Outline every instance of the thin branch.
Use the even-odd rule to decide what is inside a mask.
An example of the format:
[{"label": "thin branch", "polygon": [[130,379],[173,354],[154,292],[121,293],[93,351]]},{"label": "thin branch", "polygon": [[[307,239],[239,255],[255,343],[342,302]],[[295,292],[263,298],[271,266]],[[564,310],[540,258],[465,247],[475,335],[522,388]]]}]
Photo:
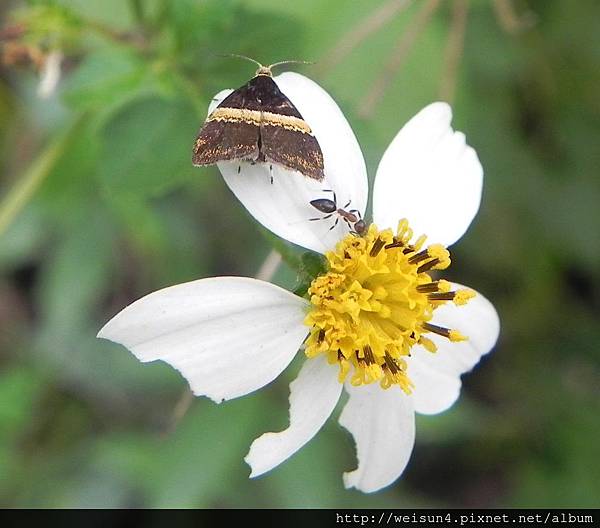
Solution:
[{"label": "thin branch", "polygon": [[88,29],[97,33],[102,37],[118,45],[132,47],[138,51],[146,52],[149,48],[149,44],[145,36],[140,31],[126,32],[116,30],[96,20],[81,18],[82,24]]},{"label": "thin branch", "polygon": [[439,94],[439,98],[450,103],[453,102],[456,87],[458,70],[461,59],[463,54],[468,12],[469,5],[468,0],[454,0],[453,6],[451,23],[447,42],[444,53],[444,70],[441,78]]},{"label": "thin branch", "polygon": [[389,59],[380,75],[375,81],[371,89],[364,98],[360,104],[358,111],[360,116],[365,118],[371,116],[373,112],[383,97],[402,65],[413,45],[433,15],[440,4],[440,0],[429,0],[423,3],[421,9],[417,14],[414,23],[401,36]]},{"label": "thin branch", "polygon": [[169,433],[173,432],[179,423],[188,411],[192,404],[194,399],[194,394],[188,387],[180,397],[173,410],[167,431],[164,433]]},{"label": "thin branch", "polygon": [[144,5],[142,0],[130,0],[129,2],[130,8],[137,22],[141,26],[143,26],[145,22],[145,12]]},{"label": "thin branch", "polygon": [[25,28],[24,24],[13,24],[15,25],[7,26],[0,28],[0,41],[17,39],[23,36],[25,32]]},{"label": "thin branch", "polygon": [[517,34],[534,26],[537,21],[537,16],[532,11],[528,11],[520,15],[517,15],[512,0],[494,0],[493,3],[494,10],[499,24],[503,30],[510,34]]},{"label": "thin branch", "polygon": [[411,0],[390,0],[374,11],[364,20],[343,34],[337,43],[317,64],[315,70],[317,74],[322,74],[328,71],[338,64],[355,48],[359,45],[372,34],[391,21],[399,13],[410,5]]},{"label": "thin branch", "polygon": [[83,124],[85,115],[80,115],[71,124],[68,129],[56,138],[39,156],[3,198],[0,203],[0,237],[5,232],[23,209],[30,201],[52,170],[62,155],[67,149],[72,139],[77,136],[81,125]]},{"label": "thin branch", "polygon": [[281,254],[274,250],[271,250],[270,252],[263,262],[256,275],[256,279],[264,281],[270,281],[273,277],[282,261]]}]

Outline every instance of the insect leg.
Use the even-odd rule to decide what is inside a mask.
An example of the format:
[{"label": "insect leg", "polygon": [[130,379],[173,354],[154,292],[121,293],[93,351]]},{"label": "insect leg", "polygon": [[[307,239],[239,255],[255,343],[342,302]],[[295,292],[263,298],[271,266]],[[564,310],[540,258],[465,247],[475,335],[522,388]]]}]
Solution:
[{"label": "insect leg", "polygon": [[310,218],[309,221],[324,220],[328,219],[333,216],[334,213],[332,213],[325,216],[316,218]]},{"label": "insect leg", "polygon": [[336,193],[334,190],[330,189],[323,189],[323,192],[329,192],[333,193],[333,202],[337,209],[337,200]]}]

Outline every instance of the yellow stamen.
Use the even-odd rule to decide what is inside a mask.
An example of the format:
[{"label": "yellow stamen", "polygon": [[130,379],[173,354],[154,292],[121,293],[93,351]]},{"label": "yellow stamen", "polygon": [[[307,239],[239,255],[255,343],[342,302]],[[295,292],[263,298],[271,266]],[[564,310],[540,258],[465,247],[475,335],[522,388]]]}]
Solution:
[{"label": "yellow stamen", "polygon": [[457,306],[463,305],[467,303],[471,298],[475,297],[475,292],[471,290],[458,290],[455,294],[453,301]]},{"label": "yellow stamen", "polygon": [[429,352],[436,353],[436,344],[423,334],[434,333],[454,342],[466,339],[459,331],[432,324],[435,309],[449,301],[461,306],[476,294],[470,290],[451,291],[451,284],[444,280],[433,281],[428,272],[435,269],[445,269],[451,264],[448,250],[439,244],[424,247],[425,237],[421,236],[412,244],[413,233],[406,220],[401,220],[395,236],[390,228],[381,232],[372,224],[363,237],[349,235],[339,242],[335,250],[326,255],[328,271],[314,279],[308,291],[312,305],[304,323],[312,328],[306,342],[305,354],[310,358],[325,353],[330,363],[339,365],[339,379],[342,383],[349,377],[350,383],[356,386],[379,382],[383,389],[396,385],[409,394],[413,386],[407,374],[406,358],[415,344],[419,344]]}]

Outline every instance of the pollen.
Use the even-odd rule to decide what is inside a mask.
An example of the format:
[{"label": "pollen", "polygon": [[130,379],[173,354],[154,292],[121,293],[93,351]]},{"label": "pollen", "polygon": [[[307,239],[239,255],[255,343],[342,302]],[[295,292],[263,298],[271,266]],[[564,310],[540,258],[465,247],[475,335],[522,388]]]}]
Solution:
[{"label": "pollen", "polygon": [[304,323],[311,328],[305,344],[305,353],[310,358],[325,353],[330,364],[339,364],[339,382],[349,381],[356,386],[377,382],[385,389],[396,385],[409,394],[414,386],[408,376],[406,359],[410,357],[412,347],[418,344],[433,354],[437,349],[435,343],[427,335],[435,334],[455,343],[467,339],[459,331],[434,324],[435,309],[449,302],[458,306],[466,304],[475,294],[472,290],[452,290],[449,281],[432,279],[431,272],[446,269],[450,264],[450,254],[446,248],[436,244],[425,247],[426,236],[421,236],[413,242],[413,233],[406,220],[400,220],[396,234],[390,229],[380,231],[372,224],[364,236],[347,235],[327,256],[327,272],[314,278],[308,291],[311,304]]}]

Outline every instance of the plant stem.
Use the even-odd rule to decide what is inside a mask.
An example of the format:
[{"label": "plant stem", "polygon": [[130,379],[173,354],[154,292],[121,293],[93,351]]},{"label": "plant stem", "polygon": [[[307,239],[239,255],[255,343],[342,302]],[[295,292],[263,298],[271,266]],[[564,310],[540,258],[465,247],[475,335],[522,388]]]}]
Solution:
[{"label": "plant stem", "polygon": [[363,99],[359,107],[358,114],[363,118],[370,118],[381,101],[390,85],[403,64],[414,44],[427,25],[433,15],[440,4],[440,0],[428,0],[420,5],[420,11],[416,14],[415,19],[411,25],[401,34],[399,39],[381,73],[374,81],[372,87]]},{"label": "plant stem", "polygon": [[315,70],[318,74],[322,74],[326,73],[339,63],[354,49],[370,36],[392,21],[395,16],[410,5],[411,0],[389,0],[374,11],[357,25],[353,27],[343,35],[333,48],[317,64]]},{"label": "plant stem", "polygon": [[130,5],[131,9],[134,14],[136,20],[139,25],[143,26],[145,22],[145,14],[144,9],[143,0],[130,0]]},{"label": "plant stem", "polygon": [[18,215],[30,201],[46,178],[51,172],[57,161],[67,149],[70,143],[77,133],[83,121],[84,115],[82,114],[75,119],[66,130],[53,141],[47,147],[28,168],[0,202],[0,236],[2,236]]},{"label": "plant stem", "polygon": [[469,4],[467,0],[454,0],[452,8],[452,15],[447,43],[444,52],[444,70],[441,79],[439,95],[439,99],[451,103],[453,102],[456,86],[459,65],[463,54]]}]

